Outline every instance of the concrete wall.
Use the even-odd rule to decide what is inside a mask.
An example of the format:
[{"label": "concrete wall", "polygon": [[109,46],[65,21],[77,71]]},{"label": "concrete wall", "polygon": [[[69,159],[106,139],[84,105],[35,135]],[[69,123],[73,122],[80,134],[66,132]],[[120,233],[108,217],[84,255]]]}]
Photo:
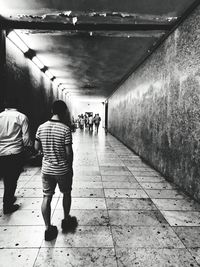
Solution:
[{"label": "concrete wall", "polygon": [[6,77],[3,89],[7,95],[14,95],[18,99],[19,105],[19,110],[27,115],[29,119],[32,132],[33,136],[39,124],[43,122],[50,117],[50,110],[52,102],[57,98],[57,92],[49,78],[44,75],[32,62],[32,61],[24,57],[23,53],[9,40],[6,37]]},{"label": "concrete wall", "polygon": [[146,160],[169,179],[173,181],[189,194],[200,201],[200,91],[200,7],[195,12],[182,23],[179,27],[146,61],[137,71],[128,78],[109,100],[109,109],[108,113],[109,117],[109,131]]}]

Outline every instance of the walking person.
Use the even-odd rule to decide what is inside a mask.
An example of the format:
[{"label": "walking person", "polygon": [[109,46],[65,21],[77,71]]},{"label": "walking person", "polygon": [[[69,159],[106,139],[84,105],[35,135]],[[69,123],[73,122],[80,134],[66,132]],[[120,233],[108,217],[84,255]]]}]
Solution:
[{"label": "walking person", "polygon": [[16,200],[15,193],[17,186],[17,182],[21,172],[23,168],[24,158],[24,151],[29,147],[31,147],[31,143],[29,131],[28,118],[22,113],[17,110],[17,100],[14,98],[7,99],[6,108],[4,111],[0,113],[0,171],[1,171],[0,175],[2,176],[4,185],[3,206],[3,213],[8,214],[14,212],[19,209],[19,204],[14,204]]},{"label": "walking person", "polygon": [[98,134],[99,124],[100,126],[101,116],[100,118],[99,114],[95,114],[94,121],[96,131]]},{"label": "walking person", "polygon": [[69,117],[67,113],[68,109],[64,101],[58,100],[53,103],[52,107],[52,111],[53,115],[51,119],[39,126],[36,135],[35,147],[36,151],[42,150],[43,154],[42,171],[43,195],[43,200],[41,208],[43,217],[45,224],[46,229],[45,232],[45,240],[49,241],[56,238],[58,232],[56,226],[51,225],[51,203],[53,195],[55,192],[56,185],[58,184],[60,190],[63,195],[63,204],[64,218],[61,224],[62,230],[66,232],[72,221],[76,217],[71,217],[69,214],[71,206],[71,192],[72,188],[73,166],[72,168],[73,160],[72,137],[71,131],[69,125],[71,124],[67,120]]},{"label": "walking person", "polygon": [[93,118],[92,114],[90,114],[89,119],[89,131],[93,131]]},{"label": "walking person", "polygon": [[81,114],[80,121],[80,129],[84,129],[85,120],[83,114]]}]

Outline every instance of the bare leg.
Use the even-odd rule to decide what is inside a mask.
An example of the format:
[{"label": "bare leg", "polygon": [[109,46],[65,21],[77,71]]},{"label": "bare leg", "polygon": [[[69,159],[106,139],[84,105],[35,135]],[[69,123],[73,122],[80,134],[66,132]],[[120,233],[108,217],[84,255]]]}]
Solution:
[{"label": "bare leg", "polygon": [[45,224],[46,230],[48,230],[50,228],[51,224],[51,206],[52,196],[43,196],[43,200],[41,208],[42,213]]},{"label": "bare leg", "polygon": [[66,192],[68,193],[63,193],[63,204],[64,218],[65,220],[68,219],[69,214],[71,206],[71,192]]}]

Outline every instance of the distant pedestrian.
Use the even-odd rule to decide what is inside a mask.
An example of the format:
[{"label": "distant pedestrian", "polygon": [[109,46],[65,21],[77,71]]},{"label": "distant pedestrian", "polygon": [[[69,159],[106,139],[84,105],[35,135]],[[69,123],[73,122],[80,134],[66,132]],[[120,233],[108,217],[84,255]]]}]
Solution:
[{"label": "distant pedestrian", "polygon": [[83,129],[84,128],[85,120],[83,114],[81,114],[80,119],[80,129]]},{"label": "distant pedestrian", "polygon": [[93,117],[91,113],[88,120],[89,122],[89,131],[93,131]]},{"label": "distant pedestrian", "polygon": [[63,204],[64,218],[61,224],[63,231],[67,231],[75,217],[71,217],[69,214],[71,206],[71,196],[72,184],[73,170],[72,166],[73,162],[72,136],[70,128],[68,123],[66,119],[67,117],[67,108],[66,104],[62,101],[58,100],[53,103],[52,110],[53,115],[51,119],[39,126],[36,135],[35,148],[38,152],[41,148],[43,153],[42,171],[43,193],[43,200],[41,208],[43,217],[45,224],[46,228],[45,233],[45,240],[49,241],[56,238],[58,232],[56,226],[51,225],[51,203],[53,195],[55,192],[56,185],[58,184],[60,190],[63,195]]},{"label": "distant pedestrian", "polygon": [[5,111],[0,113],[0,174],[3,178],[4,185],[3,206],[3,213],[8,214],[18,210],[19,206],[20,205],[14,204],[16,200],[15,193],[17,186],[17,182],[21,172],[23,168],[24,160],[24,152],[28,147],[30,148],[31,144],[28,121],[27,116],[17,110],[17,100],[14,98],[10,98],[7,102]]},{"label": "distant pedestrian", "polygon": [[98,134],[99,124],[100,126],[101,116],[100,118],[99,114],[95,114],[94,121],[96,131]]}]

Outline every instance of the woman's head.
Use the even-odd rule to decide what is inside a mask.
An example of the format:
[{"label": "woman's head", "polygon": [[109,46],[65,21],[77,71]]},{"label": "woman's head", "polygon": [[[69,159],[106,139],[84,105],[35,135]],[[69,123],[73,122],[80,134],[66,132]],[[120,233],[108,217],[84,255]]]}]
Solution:
[{"label": "woman's head", "polygon": [[61,122],[62,122],[69,126],[71,125],[70,114],[67,106],[65,102],[61,100],[57,100],[53,103],[52,107],[52,111],[53,115],[58,115]]},{"label": "woman's head", "polygon": [[53,115],[55,115],[62,116],[66,114],[67,109],[67,105],[65,104],[66,103],[60,100],[58,100],[54,102],[52,106],[52,111]]}]

